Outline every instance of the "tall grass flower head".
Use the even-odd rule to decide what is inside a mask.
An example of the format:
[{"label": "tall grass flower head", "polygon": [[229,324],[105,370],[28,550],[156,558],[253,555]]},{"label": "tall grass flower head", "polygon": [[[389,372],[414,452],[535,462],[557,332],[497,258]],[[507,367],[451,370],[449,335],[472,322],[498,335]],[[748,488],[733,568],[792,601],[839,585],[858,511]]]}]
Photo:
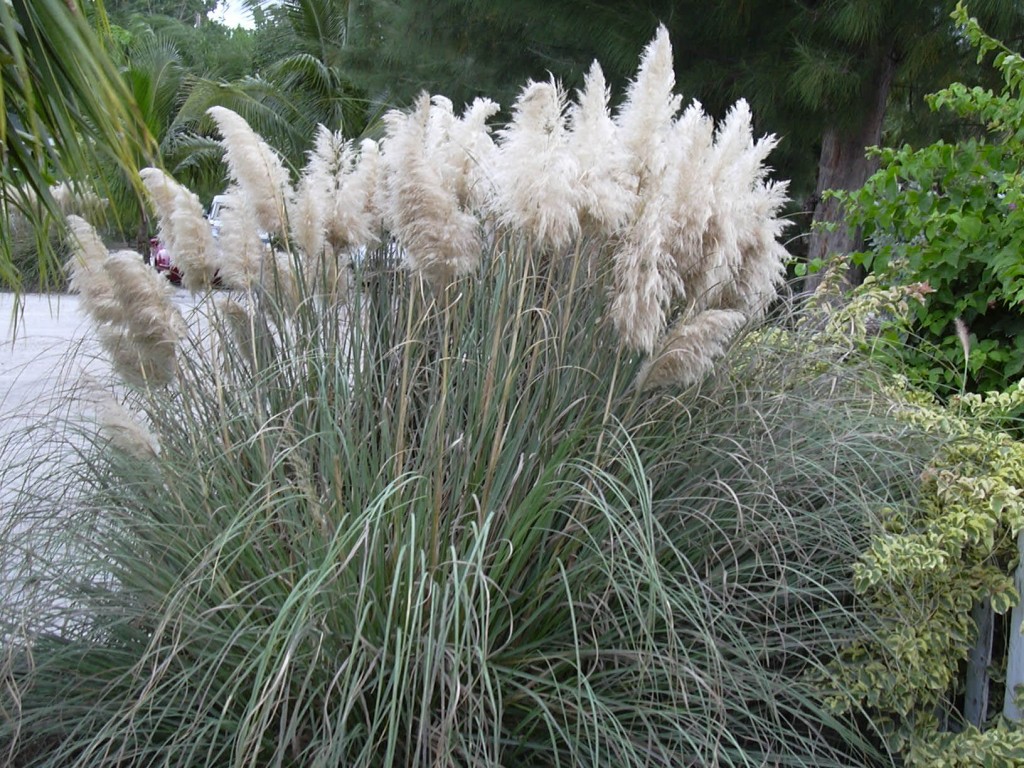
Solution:
[{"label": "tall grass flower head", "polygon": [[705,262],[702,266],[705,288],[698,300],[705,306],[723,305],[759,317],[774,296],[784,277],[785,250],[777,240],[787,223],[774,214],[786,201],[786,184],[766,182],[767,169],[763,162],[778,142],[773,135],[756,141],[752,138],[751,115],[748,104],[742,100],[730,109],[716,133],[714,144],[707,163],[707,174],[715,199],[712,215],[704,235]]},{"label": "tall grass flower head", "polygon": [[630,170],[637,180],[637,192],[633,211],[614,256],[614,292],[611,315],[620,336],[627,347],[646,354],[653,353],[665,327],[672,300],[684,295],[684,287],[666,248],[666,232],[669,213],[665,191],[667,177],[674,173],[678,149],[669,141],[674,117],[682,99],[673,92],[675,83],[671,45],[666,27],[660,26],[654,38],[643,53],[637,75],[628,87],[626,99],[616,116],[619,137],[630,159]]},{"label": "tall grass flower head", "polygon": [[442,287],[455,277],[473,272],[480,262],[482,243],[479,220],[460,202],[452,177],[432,162],[432,153],[428,153],[428,127],[433,109],[440,109],[443,120],[447,121],[447,107],[432,107],[430,97],[423,93],[410,114],[393,111],[384,116],[387,134],[384,140],[382,161],[384,174],[385,196],[384,222],[403,245],[407,265],[411,271]]},{"label": "tall grass flower head", "polygon": [[481,217],[485,216],[493,194],[494,183],[493,174],[496,163],[497,148],[487,121],[499,112],[500,106],[489,98],[478,96],[449,128],[449,140],[446,145],[448,157],[447,161],[452,167],[457,181],[456,192],[461,204]]},{"label": "tall grass flower head", "polygon": [[247,195],[235,184],[231,184],[224,194],[220,214],[220,231],[218,241],[217,268],[219,277],[224,287],[244,291],[250,291],[257,287],[269,273],[266,262],[270,256],[268,246],[260,236],[261,227],[254,208],[247,204]]},{"label": "tall grass flower head", "polygon": [[170,254],[171,262],[182,273],[182,284],[191,291],[195,292],[209,289],[214,282],[216,271],[216,246],[209,223],[204,215],[202,204],[197,196],[177,182],[161,169],[145,168],[140,173],[143,183],[158,214],[158,235]]},{"label": "tall grass flower head", "polygon": [[290,215],[293,235],[311,262],[316,262],[325,243],[330,246],[331,256],[348,258],[353,250],[373,246],[380,233],[380,223],[375,204],[379,153],[375,142],[366,139],[359,147],[341,134],[319,126],[315,143],[300,177]]},{"label": "tall grass flower head", "polygon": [[618,136],[618,128],[609,110],[610,91],[599,63],[595,61],[585,77],[583,89],[578,92],[576,101],[568,107],[568,143],[570,152],[575,156],[579,171],[578,185],[580,228],[584,236],[603,241],[618,235],[634,209],[637,181],[635,168],[631,168],[629,152]]},{"label": "tall grass flower head", "polygon": [[215,122],[220,132],[230,175],[254,212],[260,228],[272,235],[280,235],[286,233],[287,201],[293,196],[289,173],[279,154],[257,135],[243,118],[226,107],[211,107],[208,112]]},{"label": "tall grass flower head", "polygon": [[531,82],[521,92],[514,106],[511,123],[499,132],[499,143],[495,161],[495,205],[500,225],[520,232],[540,250],[559,251],[565,249],[579,234],[579,195],[580,167],[575,155],[570,151],[565,121],[565,93],[553,79],[548,82]]},{"label": "tall grass flower head", "polygon": [[186,330],[182,316],[171,300],[169,287],[165,279],[143,262],[139,254],[131,251],[108,252],[93,228],[81,217],[69,217],[72,251],[69,266],[72,288],[82,296],[82,306],[94,322],[101,344],[110,357],[117,372],[125,382],[138,388],[161,387],[171,383],[175,376],[178,345]]}]

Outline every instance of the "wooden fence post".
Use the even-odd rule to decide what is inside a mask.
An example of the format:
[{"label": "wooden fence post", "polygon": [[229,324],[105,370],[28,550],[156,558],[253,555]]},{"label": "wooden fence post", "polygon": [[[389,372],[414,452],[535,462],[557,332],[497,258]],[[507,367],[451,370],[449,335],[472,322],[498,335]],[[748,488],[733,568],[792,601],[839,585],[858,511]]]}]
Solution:
[{"label": "wooden fence post", "polygon": [[[1016,686],[1024,686],[1024,638],[1020,632],[1024,623],[1024,600],[1019,600],[1017,605],[1012,609],[1008,637],[1006,688],[1004,699],[1003,714],[1008,720],[1020,722],[1024,715],[1016,702]],[[1024,596],[1024,529],[1018,535],[1017,541],[1019,561],[1014,573],[1014,585],[1018,594]]]},{"label": "wooden fence post", "polygon": [[969,655],[966,680],[964,715],[967,722],[981,728],[988,716],[989,692],[989,666],[991,661],[994,621],[994,617],[990,598],[986,597],[972,607],[972,618],[977,628],[977,636]]}]

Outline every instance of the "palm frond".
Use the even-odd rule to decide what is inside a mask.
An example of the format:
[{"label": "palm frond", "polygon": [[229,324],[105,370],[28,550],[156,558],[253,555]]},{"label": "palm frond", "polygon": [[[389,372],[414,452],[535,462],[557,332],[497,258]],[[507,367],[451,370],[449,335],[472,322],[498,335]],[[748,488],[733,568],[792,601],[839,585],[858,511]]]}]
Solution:
[{"label": "palm frond", "polygon": [[[81,181],[94,170],[97,154],[129,174],[138,167],[139,157],[155,158],[155,145],[116,68],[80,10],[61,0],[16,0],[0,3],[0,64],[2,68],[2,99],[4,108],[0,122],[0,141],[6,156],[0,193],[0,234],[5,234],[10,226],[9,201],[18,199],[11,187],[22,187],[40,202],[38,206],[18,206],[33,214],[35,223],[46,229],[45,216],[58,213],[48,189],[58,179],[77,177]],[[0,281],[18,288],[18,270],[11,264],[6,235],[0,238]],[[39,272],[45,278],[58,273],[53,252],[43,251],[39,255]]]}]

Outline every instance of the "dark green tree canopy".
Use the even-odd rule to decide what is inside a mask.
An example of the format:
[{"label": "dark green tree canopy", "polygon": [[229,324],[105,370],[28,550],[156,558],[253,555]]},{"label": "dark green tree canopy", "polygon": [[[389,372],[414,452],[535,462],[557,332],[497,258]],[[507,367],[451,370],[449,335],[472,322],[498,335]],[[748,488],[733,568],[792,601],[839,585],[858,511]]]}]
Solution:
[{"label": "dark green tree canopy", "polygon": [[219,0],[103,0],[108,12],[113,18],[118,20],[127,18],[135,14],[146,16],[167,16],[184,22],[195,23],[196,19],[205,20],[210,12],[216,9]]}]

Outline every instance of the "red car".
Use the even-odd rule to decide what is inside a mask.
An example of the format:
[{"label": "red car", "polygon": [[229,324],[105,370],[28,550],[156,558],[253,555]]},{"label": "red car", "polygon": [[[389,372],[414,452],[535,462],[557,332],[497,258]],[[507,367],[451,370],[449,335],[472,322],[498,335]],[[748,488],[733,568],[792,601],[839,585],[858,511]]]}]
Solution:
[{"label": "red car", "polygon": [[170,256],[166,248],[157,237],[150,238],[150,249],[151,261],[158,273],[165,274],[168,280],[176,285],[180,285],[182,276],[176,267],[171,264]]}]

